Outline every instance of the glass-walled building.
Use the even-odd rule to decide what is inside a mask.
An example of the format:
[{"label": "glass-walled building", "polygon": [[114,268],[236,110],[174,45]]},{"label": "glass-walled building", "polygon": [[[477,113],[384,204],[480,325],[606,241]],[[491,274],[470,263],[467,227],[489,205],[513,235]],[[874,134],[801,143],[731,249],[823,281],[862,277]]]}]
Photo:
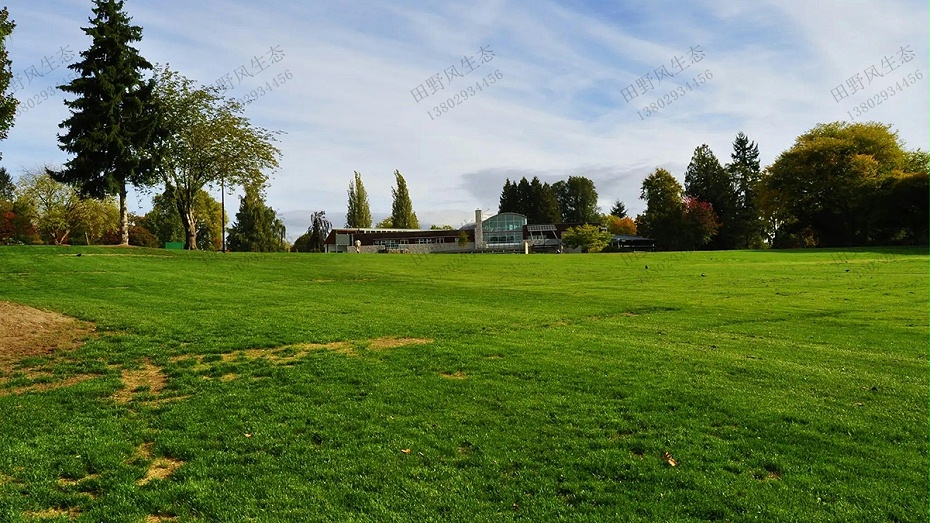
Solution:
[{"label": "glass-walled building", "polygon": [[527,224],[527,220],[525,216],[521,214],[508,212],[504,212],[490,217],[482,221],[482,234],[485,245],[490,248],[508,246],[523,246],[523,227]]}]

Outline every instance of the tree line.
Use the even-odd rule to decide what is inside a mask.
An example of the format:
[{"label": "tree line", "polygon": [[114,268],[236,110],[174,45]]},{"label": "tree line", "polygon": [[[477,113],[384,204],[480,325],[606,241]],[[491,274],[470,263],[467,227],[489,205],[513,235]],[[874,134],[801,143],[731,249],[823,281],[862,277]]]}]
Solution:
[{"label": "tree line", "polygon": [[550,185],[537,180],[505,181],[500,198],[499,212],[516,212],[527,216],[528,223],[582,223],[598,227],[573,230],[570,239],[594,250],[607,244],[606,236],[595,234],[601,228],[612,234],[639,235],[652,238],[664,250],[831,247],[928,243],[928,200],[928,152],[907,149],[889,124],[835,122],[821,124],[796,139],[795,144],[764,169],[760,165],[758,145],[741,132],[736,135],[729,162],[723,165],[706,143],[696,148],[684,174],[683,186],[667,169],[658,168],[641,183],[640,198],[646,202],[646,210],[631,220],[622,201],[617,200],[608,214],[599,214],[597,193],[592,180],[576,176]]}]

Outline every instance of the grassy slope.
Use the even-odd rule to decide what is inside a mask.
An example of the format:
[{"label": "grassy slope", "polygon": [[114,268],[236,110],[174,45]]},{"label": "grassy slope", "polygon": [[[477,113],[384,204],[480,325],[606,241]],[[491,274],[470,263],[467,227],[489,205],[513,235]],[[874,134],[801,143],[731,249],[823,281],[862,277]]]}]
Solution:
[{"label": "grassy slope", "polygon": [[[56,363],[58,373],[99,372],[100,377],[66,389],[0,397],[0,520],[19,521],[25,511],[77,507],[85,521],[142,521],[146,514],[180,515],[180,521],[417,521],[542,520],[926,521],[928,517],[928,262],[927,250],[667,253],[627,255],[475,256],[228,255],[109,249],[0,248],[0,298],[64,312],[96,323],[105,334],[81,348],[75,361]],[[284,367],[262,360],[221,361],[216,355],[205,369],[169,357],[352,339],[360,345],[355,356],[323,350]],[[165,369],[169,395],[191,395],[185,400],[157,405],[114,403],[109,396],[120,387],[118,367],[138,366],[146,358]],[[153,452],[186,462],[170,479],[136,487],[148,464],[132,455],[142,442],[154,442]],[[365,340],[387,336],[430,338],[432,344],[366,351]],[[79,487],[61,487],[57,478],[78,478],[98,473]],[[445,379],[440,374],[459,372],[466,379]],[[679,463],[668,467],[665,451]]]}]

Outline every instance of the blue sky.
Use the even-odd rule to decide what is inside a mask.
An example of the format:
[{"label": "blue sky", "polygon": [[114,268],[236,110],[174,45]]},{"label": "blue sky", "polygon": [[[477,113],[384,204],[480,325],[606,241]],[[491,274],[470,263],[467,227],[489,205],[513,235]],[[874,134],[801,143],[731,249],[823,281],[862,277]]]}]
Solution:
[{"label": "blue sky", "polygon": [[[260,95],[246,109],[254,124],[281,131],[282,162],[267,192],[268,201],[285,219],[291,239],[307,228],[311,210],[325,210],[336,225],[343,225],[347,190],[353,171],[361,172],[376,220],[389,212],[394,169],[404,173],[421,223],[463,224],[479,208],[494,213],[504,179],[537,176],[548,182],[579,174],[594,179],[604,211],[619,197],[634,214],[645,208],[638,195],[642,178],[659,166],[681,178],[695,148],[708,143],[721,161],[728,161],[735,135],[741,131],[758,143],[763,164],[768,165],[800,135],[819,123],[839,120],[878,121],[892,125],[909,148],[928,149],[928,4],[910,0],[854,1],[760,1],[626,2],[518,0],[478,0],[473,2],[240,0],[126,0],[126,10],[143,29],[142,54],[153,63],[165,64],[200,83],[213,84],[229,75],[229,96]],[[90,44],[82,29],[91,14],[90,0],[12,0],[7,3],[17,27],[9,46],[13,72],[21,75],[16,97],[35,106],[19,116],[7,141],[1,142],[2,164],[15,174],[44,163],[59,164],[68,159],[57,147],[58,124],[67,117],[61,93],[48,89],[64,80],[62,47],[76,54]],[[130,208],[144,213],[150,206],[150,195],[133,192]],[[888,89],[918,70],[924,79],[888,93]],[[434,94],[426,80],[438,74],[444,86]],[[444,112],[439,105],[457,94],[460,102]],[[228,211],[234,215],[238,202],[227,198]],[[866,104],[869,112],[857,117],[858,104]],[[671,74],[659,80],[662,66]]]}]

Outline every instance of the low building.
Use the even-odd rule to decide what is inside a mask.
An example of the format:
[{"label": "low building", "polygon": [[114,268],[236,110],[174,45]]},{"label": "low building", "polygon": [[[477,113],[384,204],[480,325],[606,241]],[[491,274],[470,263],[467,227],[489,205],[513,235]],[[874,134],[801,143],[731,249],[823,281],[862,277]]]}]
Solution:
[{"label": "low building", "polygon": [[[476,222],[462,226],[458,230],[442,229],[389,229],[367,228],[334,228],[325,241],[325,252],[404,253],[453,252],[564,252],[561,238],[566,230],[583,224],[575,223],[545,224],[528,224],[525,215],[509,212],[499,213],[485,219],[481,210],[476,210]],[[635,236],[614,235],[610,245],[624,251],[655,249],[655,243],[652,239]]]},{"label": "low building", "polygon": [[616,250],[623,252],[646,251],[655,251],[656,245],[654,239],[637,236],[623,235],[613,235],[609,245]]}]

